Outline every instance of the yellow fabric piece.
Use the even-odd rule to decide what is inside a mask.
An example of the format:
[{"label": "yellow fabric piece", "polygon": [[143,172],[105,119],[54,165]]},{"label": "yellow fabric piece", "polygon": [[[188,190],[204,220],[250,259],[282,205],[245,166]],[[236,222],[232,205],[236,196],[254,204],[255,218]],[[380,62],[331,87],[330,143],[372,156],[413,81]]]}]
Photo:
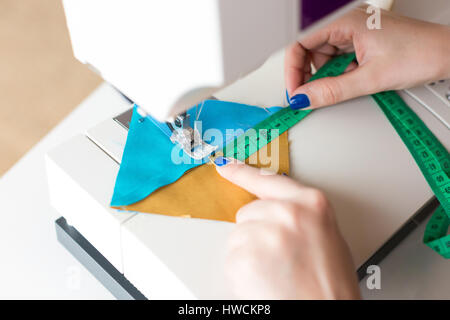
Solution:
[{"label": "yellow fabric piece", "polygon": [[[124,210],[184,217],[218,220],[222,221],[235,222],[235,215],[238,209],[244,205],[256,199],[256,196],[222,178],[217,172],[214,165],[210,163],[193,169],[182,176],[179,180],[156,191],[146,198],[134,204],[119,208]],[[276,152],[276,144],[279,144],[279,163],[278,174],[284,173],[289,174],[289,149],[287,131],[277,139],[269,144],[247,159],[246,163],[258,163],[254,166],[268,168],[271,166],[262,164],[272,156],[271,152],[272,144]],[[278,158],[276,154],[273,155]]]}]

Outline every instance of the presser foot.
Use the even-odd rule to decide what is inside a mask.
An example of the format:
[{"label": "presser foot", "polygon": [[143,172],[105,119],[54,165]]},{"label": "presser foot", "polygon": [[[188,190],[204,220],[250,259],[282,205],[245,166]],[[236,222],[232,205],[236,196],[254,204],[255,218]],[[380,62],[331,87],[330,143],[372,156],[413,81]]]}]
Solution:
[{"label": "presser foot", "polygon": [[173,131],[172,135],[169,139],[174,143],[178,143],[185,153],[192,158],[196,160],[200,160],[208,156],[216,150],[219,146],[214,146],[207,143],[202,140],[200,133],[196,130],[190,127],[184,127],[184,128]]}]

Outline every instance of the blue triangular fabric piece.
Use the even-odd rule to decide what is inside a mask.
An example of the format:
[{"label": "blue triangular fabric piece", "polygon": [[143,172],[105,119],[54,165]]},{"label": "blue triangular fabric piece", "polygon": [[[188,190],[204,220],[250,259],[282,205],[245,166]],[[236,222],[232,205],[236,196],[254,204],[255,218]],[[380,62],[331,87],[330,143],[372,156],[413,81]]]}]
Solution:
[{"label": "blue triangular fabric piece", "polygon": [[[143,199],[159,188],[174,182],[180,178],[185,172],[206,162],[208,160],[195,161],[183,153],[182,149],[172,143],[167,135],[160,129],[156,120],[140,116],[135,105],[119,171],[116,180],[111,205],[115,207],[130,205]],[[202,122],[202,132],[214,128],[220,130],[224,138],[228,129],[240,129],[247,130],[282,108],[280,107],[272,107],[267,109],[236,103],[214,100],[205,100],[198,120]],[[195,119],[196,111],[201,107],[188,109],[192,127]],[[221,148],[224,143],[223,141],[206,141],[210,143],[217,145]],[[172,161],[174,153],[176,157],[179,161]]]}]

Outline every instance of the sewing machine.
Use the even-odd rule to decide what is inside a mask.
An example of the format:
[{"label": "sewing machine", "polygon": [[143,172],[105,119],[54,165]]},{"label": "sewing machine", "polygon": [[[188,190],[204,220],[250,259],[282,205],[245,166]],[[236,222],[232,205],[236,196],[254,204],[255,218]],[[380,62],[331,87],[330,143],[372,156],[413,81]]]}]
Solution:
[{"label": "sewing machine", "polygon": [[[142,112],[161,120],[174,119],[187,108],[212,95],[219,99],[263,106],[284,105],[283,54],[280,50],[286,45],[336,18],[358,2],[346,0],[338,1],[257,0],[139,1],[95,1],[65,0],[64,4],[75,57],[89,65],[130,99],[142,107]],[[223,222],[178,218],[135,212],[121,212],[109,206],[127,135],[131,103],[115,90],[109,87],[106,93],[110,102],[118,104],[123,111],[50,151],[47,157],[47,167],[52,204],[65,219],[57,220],[58,239],[76,256],[118,297],[146,298],[230,298],[223,276],[224,244],[233,224]],[[378,262],[419,223],[429,214],[436,204],[430,189],[400,138],[370,98],[363,97],[329,108],[318,110],[289,131],[291,176],[301,182],[324,190],[335,208],[340,228],[351,249],[360,277],[365,275],[367,266]],[[450,147],[448,136],[450,121],[449,80],[399,92],[405,101],[422,119],[446,147]],[[450,10],[445,11],[445,1],[426,3],[418,1],[403,1],[398,11],[442,23],[450,23]]]}]

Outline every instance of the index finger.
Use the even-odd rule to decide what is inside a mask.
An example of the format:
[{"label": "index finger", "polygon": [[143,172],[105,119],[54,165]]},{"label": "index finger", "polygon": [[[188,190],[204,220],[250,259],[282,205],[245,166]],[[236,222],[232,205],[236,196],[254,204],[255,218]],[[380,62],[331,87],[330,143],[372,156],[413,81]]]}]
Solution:
[{"label": "index finger", "polygon": [[291,45],[286,49],[284,69],[285,73],[285,81],[286,89],[290,95],[293,91],[305,82],[305,74],[311,73],[311,58],[307,51],[327,44],[329,36],[329,32],[328,29],[322,29],[302,40]]},{"label": "index finger", "polygon": [[276,174],[265,174],[264,170],[246,165],[241,163],[230,163],[221,167],[216,167],[219,174],[231,182],[245,189],[256,196],[261,199],[290,199],[298,197],[299,193],[299,190],[307,188],[288,177]]},{"label": "index finger", "polygon": [[305,68],[307,64],[310,65],[307,61],[307,53],[303,46],[297,42],[287,48],[285,55],[285,63],[284,67],[285,81],[286,88],[290,96],[294,90],[298,87],[303,84],[304,80],[304,75],[306,72]]}]

